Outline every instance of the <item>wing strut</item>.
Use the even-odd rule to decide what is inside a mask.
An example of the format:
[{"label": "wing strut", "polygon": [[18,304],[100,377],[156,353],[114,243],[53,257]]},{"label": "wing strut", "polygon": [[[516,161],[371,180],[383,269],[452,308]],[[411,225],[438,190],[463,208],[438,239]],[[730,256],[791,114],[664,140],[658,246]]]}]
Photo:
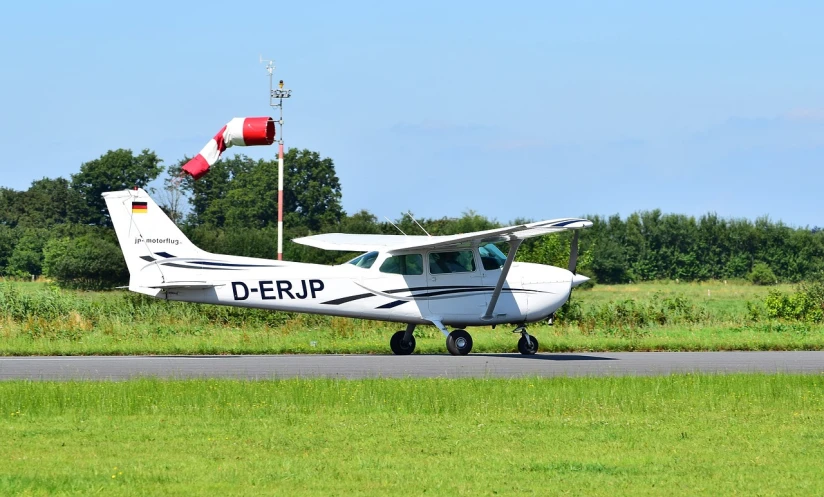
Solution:
[{"label": "wing strut", "polygon": [[493,313],[507,276],[518,249],[523,240],[521,239],[514,239],[510,241],[510,248],[505,262],[503,266],[497,283],[490,300],[489,304],[485,313],[481,318],[485,320],[492,319]]}]

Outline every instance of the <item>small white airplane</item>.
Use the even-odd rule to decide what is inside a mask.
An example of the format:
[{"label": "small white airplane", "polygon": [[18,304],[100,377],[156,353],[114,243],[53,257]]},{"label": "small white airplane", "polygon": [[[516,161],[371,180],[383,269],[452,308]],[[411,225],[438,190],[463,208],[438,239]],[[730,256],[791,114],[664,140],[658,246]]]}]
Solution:
[{"label": "small white airplane", "polygon": [[[572,289],[589,279],[576,273],[578,230],[592,226],[590,220],[563,218],[450,236],[420,236],[325,233],[296,239],[292,241],[326,250],[364,252],[345,264],[330,266],[206,253],[193,244],[142,189],[108,192],[103,194],[130,274],[129,290],[162,299],[390,321],[407,324],[390,338],[390,349],[397,355],[411,354],[415,348],[414,330],[417,325],[435,325],[446,337],[446,348],[452,355],[466,355],[472,350],[472,339],[464,327],[512,324],[520,335],[518,350],[527,356],[538,352],[538,340],[527,332],[526,324],[554,318],[554,314],[568,299]],[[574,229],[568,269],[513,261],[523,239]],[[501,252],[494,243],[509,242],[508,255]]]}]

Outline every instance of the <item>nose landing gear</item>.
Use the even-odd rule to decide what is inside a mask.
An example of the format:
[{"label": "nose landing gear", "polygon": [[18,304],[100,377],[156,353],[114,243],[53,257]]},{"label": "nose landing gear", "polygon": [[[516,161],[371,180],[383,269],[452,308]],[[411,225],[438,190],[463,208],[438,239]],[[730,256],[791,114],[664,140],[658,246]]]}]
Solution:
[{"label": "nose landing gear", "polygon": [[390,340],[390,347],[393,353],[397,355],[408,355],[413,353],[416,346],[416,342],[413,333],[415,326],[414,324],[409,324],[406,330],[401,330],[393,334]]},{"label": "nose landing gear", "polygon": [[520,333],[521,337],[518,342],[518,349],[521,354],[526,355],[533,355],[537,353],[539,348],[538,340],[533,336],[528,334],[526,326],[518,326],[512,333]]}]

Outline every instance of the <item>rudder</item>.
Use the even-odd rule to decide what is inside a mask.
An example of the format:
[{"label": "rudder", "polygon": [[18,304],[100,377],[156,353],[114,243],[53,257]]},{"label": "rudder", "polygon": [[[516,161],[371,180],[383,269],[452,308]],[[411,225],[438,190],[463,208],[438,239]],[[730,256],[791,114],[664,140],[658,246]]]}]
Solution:
[{"label": "rudder", "polygon": [[130,273],[130,287],[141,286],[141,282],[134,280],[139,276],[140,280],[155,276],[151,270],[148,275],[144,270],[147,265],[160,258],[175,257],[201,257],[204,253],[192,243],[143,189],[134,189],[102,193],[104,198],[125,260]]}]

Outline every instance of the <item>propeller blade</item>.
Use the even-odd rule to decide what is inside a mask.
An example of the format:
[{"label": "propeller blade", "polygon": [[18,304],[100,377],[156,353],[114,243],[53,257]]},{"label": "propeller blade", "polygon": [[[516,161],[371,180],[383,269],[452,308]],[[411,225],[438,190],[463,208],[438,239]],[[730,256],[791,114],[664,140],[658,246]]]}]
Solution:
[{"label": "propeller blade", "polygon": [[570,255],[569,266],[568,268],[570,272],[575,273],[577,264],[578,252],[578,241],[579,231],[575,230],[573,233],[573,238],[571,244],[570,251]]}]

